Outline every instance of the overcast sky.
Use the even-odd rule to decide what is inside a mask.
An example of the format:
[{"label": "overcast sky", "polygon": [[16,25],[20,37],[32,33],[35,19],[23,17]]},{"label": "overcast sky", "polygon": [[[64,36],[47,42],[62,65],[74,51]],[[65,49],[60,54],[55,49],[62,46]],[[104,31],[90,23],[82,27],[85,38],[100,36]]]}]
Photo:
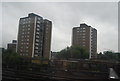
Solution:
[{"label": "overcast sky", "polygon": [[118,7],[117,2],[60,2],[44,2],[46,3],[40,2],[12,2],[6,2],[2,3],[2,47],[7,47],[7,43],[13,42],[12,41],[13,39],[17,39],[18,29],[19,20],[21,17],[25,17],[28,16],[28,13],[35,13],[43,17],[44,18],[51,20],[53,24],[52,31],[52,35],[51,50],[54,51],[59,51],[64,48],[68,46],[71,46],[72,38],[72,28],[78,26],[82,23],[85,23],[97,29],[98,37],[97,42],[98,52],[108,50],[118,51]]}]

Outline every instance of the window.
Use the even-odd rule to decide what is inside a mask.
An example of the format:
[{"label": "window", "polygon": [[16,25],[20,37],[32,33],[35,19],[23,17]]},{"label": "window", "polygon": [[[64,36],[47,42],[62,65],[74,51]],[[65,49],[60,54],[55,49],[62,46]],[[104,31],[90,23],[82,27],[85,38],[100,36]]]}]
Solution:
[{"label": "window", "polygon": [[24,36],[21,37],[24,38]]},{"label": "window", "polygon": [[84,44],[83,46],[85,46]]},{"label": "window", "polygon": [[28,52],[28,50],[25,51]]},{"label": "window", "polygon": [[31,20],[31,18],[27,18],[30,20]]},{"label": "window", "polygon": [[48,30],[48,27],[45,29]]},{"label": "window", "polygon": [[39,34],[39,32],[36,32],[36,34]]},{"label": "window", "polygon": [[76,32],[81,32],[79,30]]},{"label": "window", "polygon": [[26,20],[28,21],[28,17]]},{"label": "window", "polygon": [[40,23],[40,21],[37,21],[37,23]]},{"label": "window", "polygon": [[41,41],[40,41],[41,43],[43,42]]},{"label": "window", "polygon": [[29,41],[29,39],[26,40]]},{"label": "window", "polygon": [[85,32],[85,30],[82,31]]},{"label": "window", "polygon": [[81,36],[84,38],[85,38],[85,36]]},{"label": "window", "polygon": [[36,19],[41,20],[41,18],[39,17]]},{"label": "window", "polygon": [[36,38],[36,42],[39,42],[38,38],[37,40]]},{"label": "window", "polygon": [[35,43],[35,45],[40,45],[37,43]]},{"label": "window", "polygon": [[30,25],[27,26],[30,27]]},{"label": "window", "polygon": [[79,30],[79,28],[76,29]]},{"label": "window", "polygon": [[30,28],[27,29],[30,30]]},{"label": "window", "polygon": [[31,21],[28,21],[29,24]]},{"label": "window", "polygon": [[85,29],[85,27],[82,28]]},{"label": "window", "polygon": [[38,31],[41,29],[37,28],[37,32]]},{"label": "window", "polygon": [[85,43],[84,41],[83,43]]},{"label": "window", "polygon": [[37,36],[36,34],[36,38],[39,38],[38,34]]},{"label": "window", "polygon": [[35,54],[35,56],[39,56],[37,55]]},{"label": "window", "polygon": [[41,45],[42,47],[42,44]]},{"label": "window", "polygon": [[83,40],[85,40],[84,38]]},{"label": "window", "polygon": [[46,26],[48,27],[50,25],[47,24]]},{"label": "window", "polygon": [[35,53],[38,53],[37,49],[36,51],[35,49]]},{"label": "window", "polygon": [[48,31],[45,32],[48,33]]},{"label": "window", "polygon": [[37,27],[39,27],[41,26],[37,24]]},{"label": "window", "polygon": [[22,24],[25,24],[25,22],[22,22]]},{"label": "window", "polygon": [[85,33],[82,34],[85,35]]},{"label": "window", "polygon": [[38,49],[38,47],[35,47],[35,49]]},{"label": "window", "polygon": [[23,52],[23,50],[19,50],[22,52]]},{"label": "window", "polygon": [[26,36],[29,37],[29,35]]},{"label": "window", "polygon": [[26,19],[23,19],[24,22]]}]

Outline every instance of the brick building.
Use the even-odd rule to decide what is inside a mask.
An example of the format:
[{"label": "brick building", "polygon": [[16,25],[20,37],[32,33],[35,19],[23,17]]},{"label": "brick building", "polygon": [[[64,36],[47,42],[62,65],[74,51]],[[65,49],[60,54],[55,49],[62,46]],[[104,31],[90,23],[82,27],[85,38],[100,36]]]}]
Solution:
[{"label": "brick building", "polygon": [[44,18],[40,16],[33,13],[28,14],[28,17],[26,17],[20,18],[19,24],[18,37],[17,50],[18,54],[22,55],[23,56],[28,56],[33,58],[36,57],[40,57],[49,58],[50,53],[51,41],[51,36],[52,26],[52,22],[46,19],[42,19]]},{"label": "brick building", "polygon": [[97,58],[97,30],[95,28],[91,28],[93,27],[86,25],[88,24],[82,23],[84,24],[80,24],[80,27],[74,27],[72,31],[72,46],[79,46],[85,48],[89,53],[89,58]]}]

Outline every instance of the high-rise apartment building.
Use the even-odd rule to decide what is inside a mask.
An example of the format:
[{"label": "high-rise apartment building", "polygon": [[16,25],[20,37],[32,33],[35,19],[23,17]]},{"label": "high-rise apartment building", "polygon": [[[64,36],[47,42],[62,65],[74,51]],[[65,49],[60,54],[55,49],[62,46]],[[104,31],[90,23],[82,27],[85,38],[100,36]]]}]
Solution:
[{"label": "high-rise apartment building", "polygon": [[80,27],[74,27],[72,31],[72,46],[79,46],[85,48],[89,53],[89,58],[97,58],[97,31],[94,27],[93,29],[92,27],[87,25],[83,23],[84,24],[80,24]]},{"label": "high-rise apartment building", "polygon": [[28,56],[33,58],[34,57],[40,57],[49,58],[50,53],[51,41],[51,36],[52,26],[52,22],[46,19],[44,19],[40,16],[33,13],[28,14],[28,17],[26,17],[20,18],[19,24],[18,37],[17,50],[18,54],[20,54],[22,56]]}]

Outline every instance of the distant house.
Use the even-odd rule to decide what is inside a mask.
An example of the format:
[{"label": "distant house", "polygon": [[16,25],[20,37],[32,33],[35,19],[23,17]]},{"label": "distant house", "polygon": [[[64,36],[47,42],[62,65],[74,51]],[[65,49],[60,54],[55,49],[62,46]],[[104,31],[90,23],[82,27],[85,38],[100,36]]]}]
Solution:
[{"label": "distant house", "polygon": [[8,43],[7,45],[7,49],[14,51],[12,52],[16,52],[16,50],[17,40],[12,40],[12,43]]}]

